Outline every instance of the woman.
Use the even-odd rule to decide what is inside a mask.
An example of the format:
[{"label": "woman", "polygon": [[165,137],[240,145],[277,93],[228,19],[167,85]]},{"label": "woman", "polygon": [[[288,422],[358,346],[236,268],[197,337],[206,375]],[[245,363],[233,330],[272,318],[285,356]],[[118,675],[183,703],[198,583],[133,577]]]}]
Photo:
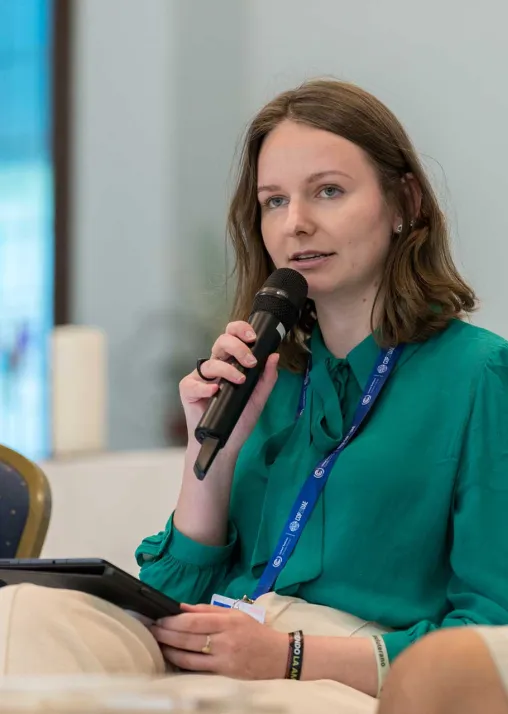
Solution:
[{"label": "woman", "polygon": [[[16,596],[25,634],[44,623],[44,643],[61,652],[72,641],[73,655],[61,654],[57,667],[111,671],[162,672],[163,659],[179,668],[248,680],[290,678],[335,680],[343,698],[355,694],[360,711],[371,711],[391,662],[429,632],[464,625],[508,624],[508,589],[505,582],[508,544],[504,515],[508,507],[508,344],[501,338],[461,320],[475,308],[475,296],[453,265],[444,218],[416,153],[398,120],[378,100],[355,86],[335,81],[313,81],[277,97],[260,111],[249,128],[228,224],[237,258],[237,291],[233,319],[213,346],[210,357],[180,383],[189,436],[182,486],[177,506],[164,531],[143,541],[137,552],[143,581],[186,604],[186,613],[160,622],[150,630],[162,649],[140,624],[112,606],[61,593],[37,593],[37,610],[29,608],[30,590],[0,589],[0,602]],[[221,377],[237,383],[244,377],[228,361],[230,355],[249,368],[254,337],[247,319],[254,295],[272,271],[285,266],[301,272],[309,283],[309,300],[298,328],[268,360],[264,373],[234,431],[203,482],[196,479],[192,470],[199,448],[193,432]],[[289,560],[278,555],[277,544],[302,487],[319,477],[327,483],[316,503],[304,501],[310,517]],[[254,596],[265,611],[269,628],[244,611],[207,605],[216,593],[233,601]],[[326,689],[308,689],[305,681],[299,689],[284,689],[284,701],[316,703],[325,712]],[[331,465],[322,461],[341,444],[353,425],[362,426]],[[62,644],[63,620],[71,633]],[[14,671],[28,667],[20,655]],[[382,385],[372,399],[371,384]]]},{"label": "woman", "polygon": [[[182,487],[176,509],[164,532],[143,541],[137,552],[143,580],[181,602],[208,603],[215,592],[235,600],[255,594],[262,573],[272,557],[297,494],[313,469],[347,434],[382,347],[400,346],[399,360],[357,437],[340,453],[292,556],[279,571],[274,591],[381,624],[382,638],[305,637],[302,677],[334,679],[375,696],[389,664],[410,645],[436,629],[463,625],[508,623],[508,589],[505,582],[508,541],[503,515],[508,507],[508,345],[502,338],[461,320],[475,308],[475,296],[453,265],[444,218],[416,153],[399,122],[378,100],[356,87],[335,81],[313,81],[277,97],[259,112],[248,132],[228,224],[237,258],[237,291],[233,320],[212,347],[211,357],[180,383],[189,436]],[[196,480],[192,468],[198,449],[193,432],[220,378],[241,382],[242,374],[226,361],[231,356],[250,367],[253,334],[246,320],[254,295],[273,269],[291,267],[307,277],[310,301],[301,326],[268,361],[264,375],[228,443],[203,483]],[[263,626],[244,613],[228,613],[205,605],[189,609],[189,616],[167,619],[153,630],[167,660],[178,667],[246,678],[285,677],[288,637]],[[304,372],[312,358],[304,412],[297,418]],[[245,657],[236,655],[248,641]]]}]

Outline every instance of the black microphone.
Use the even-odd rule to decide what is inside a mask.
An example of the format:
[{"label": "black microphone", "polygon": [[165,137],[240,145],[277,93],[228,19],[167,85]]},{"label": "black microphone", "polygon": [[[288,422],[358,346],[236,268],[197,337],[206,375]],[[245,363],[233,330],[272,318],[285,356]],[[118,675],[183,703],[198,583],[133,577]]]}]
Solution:
[{"label": "black microphone", "polygon": [[207,408],[195,430],[195,438],[202,445],[194,466],[194,472],[199,480],[203,480],[219,450],[224,447],[251,395],[264,368],[269,355],[275,352],[288,332],[296,325],[307,297],[308,285],[304,277],[294,269],[282,268],[273,272],[260,290],[256,293],[251,314],[248,321],[256,333],[256,339],[251,349],[258,362],[251,368],[245,367],[232,358],[230,362],[247,377],[242,384],[234,384],[224,379],[219,382],[219,389],[211,398]]}]

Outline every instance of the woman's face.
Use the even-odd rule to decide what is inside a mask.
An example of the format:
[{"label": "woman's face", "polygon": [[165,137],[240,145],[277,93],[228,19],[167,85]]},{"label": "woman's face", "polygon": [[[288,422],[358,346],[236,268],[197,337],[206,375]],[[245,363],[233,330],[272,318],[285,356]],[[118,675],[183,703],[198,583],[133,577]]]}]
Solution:
[{"label": "woman's face", "polygon": [[365,295],[378,286],[390,245],[391,237],[400,220],[384,198],[375,169],[362,149],[338,135],[285,119],[265,139],[258,159],[258,195],[261,208],[261,224],[263,240],[276,268],[290,267],[302,273],[309,283],[309,297],[318,300],[335,294],[356,296]]}]

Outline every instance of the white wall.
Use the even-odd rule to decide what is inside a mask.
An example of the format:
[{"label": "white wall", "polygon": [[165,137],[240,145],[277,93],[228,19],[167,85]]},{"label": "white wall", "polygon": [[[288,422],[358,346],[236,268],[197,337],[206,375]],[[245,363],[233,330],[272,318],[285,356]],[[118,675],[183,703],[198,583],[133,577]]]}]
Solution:
[{"label": "white wall", "polygon": [[74,63],[74,168],[72,316],[74,322],[98,325],[107,331],[110,351],[110,442],[115,447],[134,447],[157,444],[161,407],[157,399],[157,386],[149,367],[155,347],[137,343],[134,337],[145,314],[166,304],[170,295],[168,269],[170,247],[167,240],[170,226],[170,149],[172,77],[171,72],[171,11],[165,0],[142,2],[134,0],[84,0],[76,3],[76,41]]},{"label": "white wall", "polygon": [[427,0],[423,3],[400,0],[358,0],[352,3],[341,0],[319,0],[297,3],[292,0],[249,0],[248,66],[245,84],[249,94],[249,107],[253,109],[276,93],[309,77],[325,74],[355,82],[381,98],[402,120],[424,158],[442,198],[453,228],[458,262],[479,292],[483,306],[475,321],[508,337],[508,283],[505,276],[508,259],[508,221],[506,207],[508,176],[505,168],[508,157],[508,92],[506,88],[506,68],[508,64],[508,44],[505,37],[508,9],[505,0],[485,0],[479,4],[455,0]]},{"label": "white wall", "polygon": [[76,95],[73,319],[105,327],[109,337],[111,386],[110,441],[113,448],[148,448],[162,444],[162,417],[167,406],[166,361],[180,345],[195,338],[189,332],[178,339],[168,327],[167,311],[181,310],[188,301],[191,313],[210,301],[195,268],[197,246],[211,247],[200,265],[217,256],[216,264],[209,265],[212,281],[221,266],[228,180],[236,142],[250,114],[274,93],[315,75],[332,75],[354,81],[382,98],[402,120],[424,157],[450,217],[459,262],[484,301],[476,321],[508,337],[508,283],[503,279],[508,258],[505,200],[508,178],[504,169],[507,155],[508,98],[505,79],[508,51],[503,32],[508,20],[506,0],[489,0],[469,6],[456,0],[427,0],[424,4],[402,0],[315,0],[306,3],[286,0],[78,0],[75,84]]},{"label": "white wall", "polygon": [[[232,153],[241,124],[245,121],[244,78],[245,8],[236,0],[192,0],[79,0],[75,5],[74,110],[73,245],[72,319],[76,322],[98,325],[106,330],[109,343],[110,401],[109,428],[112,449],[149,448],[164,445],[163,421],[168,409],[177,399],[175,385],[169,390],[168,363],[182,353],[207,352],[210,346],[203,326],[210,323],[206,312],[223,303],[225,263],[224,224]],[[182,314],[195,314],[204,312],[197,322],[183,321]],[[205,281],[196,267],[207,272]],[[210,324],[211,335],[218,328]]]}]

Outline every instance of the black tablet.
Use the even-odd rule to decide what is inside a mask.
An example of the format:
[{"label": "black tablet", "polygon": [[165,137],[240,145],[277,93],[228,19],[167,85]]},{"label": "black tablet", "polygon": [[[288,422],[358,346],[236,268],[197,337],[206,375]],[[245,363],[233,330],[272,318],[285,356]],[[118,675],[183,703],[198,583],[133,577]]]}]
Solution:
[{"label": "black tablet", "polygon": [[36,585],[81,591],[99,597],[133,613],[137,613],[151,620],[181,613],[179,604],[110,563],[101,559],[0,559],[0,587],[23,583],[31,583]]}]

